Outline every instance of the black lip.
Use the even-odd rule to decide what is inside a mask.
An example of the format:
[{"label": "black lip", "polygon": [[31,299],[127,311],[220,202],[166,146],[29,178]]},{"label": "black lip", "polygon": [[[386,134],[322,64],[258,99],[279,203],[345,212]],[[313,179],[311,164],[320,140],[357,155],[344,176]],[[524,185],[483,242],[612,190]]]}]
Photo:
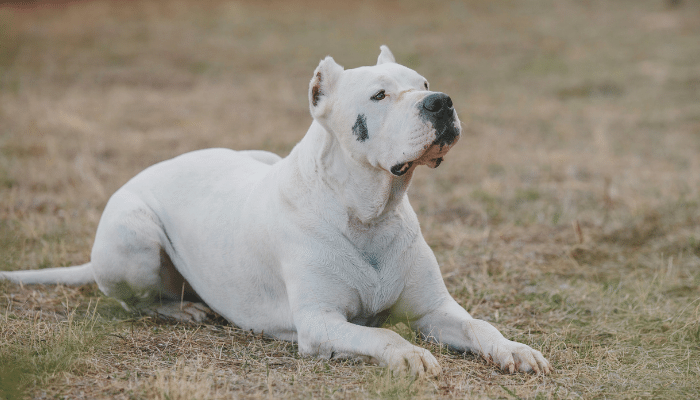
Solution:
[{"label": "black lip", "polygon": [[413,164],[413,162],[408,162],[406,163],[402,163],[394,165],[390,170],[393,175],[397,176],[401,176],[405,174],[411,167]]},{"label": "black lip", "polygon": [[[442,146],[448,145],[452,145],[460,134],[458,130],[454,127],[454,119],[450,117],[450,120],[445,124],[438,123],[434,123],[435,128],[437,133],[435,141],[431,144]],[[445,125],[447,126],[442,126],[443,130],[438,130],[438,125]]]}]

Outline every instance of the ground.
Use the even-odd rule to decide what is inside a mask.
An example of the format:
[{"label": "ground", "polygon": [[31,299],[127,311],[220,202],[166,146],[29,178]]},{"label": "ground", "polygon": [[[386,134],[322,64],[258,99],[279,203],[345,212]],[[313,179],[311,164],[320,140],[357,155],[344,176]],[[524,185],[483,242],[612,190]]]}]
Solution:
[{"label": "ground", "polygon": [[255,336],[214,319],[202,325],[183,325],[127,313],[93,287],[26,287],[0,283],[0,398],[412,398],[692,398],[700,391],[700,6],[694,1],[631,0],[611,2],[592,0],[497,2],[367,2],[145,1],[131,2],[96,1],[0,3],[0,271],[86,263],[96,226],[109,195],[144,167],[187,151],[209,147],[270,150],[285,156],[310,125],[307,90],[315,65],[328,54],[347,68],[375,63],[381,43],[389,45],[398,61],[427,76],[432,89],[450,94],[464,126],[464,136],[438,169],[419,168],[409,194],[427,240],[436,253],[450,293],[476,317],[491,321],[508,337],[540,349],[556,368],[552,376],[505,374],[479,357],[454,353],[415,339],[406,325],[391,328],[434,353],[444,368],[438,379],[414,381],[393,377],[376,365],[300,358],[296,345]]}]

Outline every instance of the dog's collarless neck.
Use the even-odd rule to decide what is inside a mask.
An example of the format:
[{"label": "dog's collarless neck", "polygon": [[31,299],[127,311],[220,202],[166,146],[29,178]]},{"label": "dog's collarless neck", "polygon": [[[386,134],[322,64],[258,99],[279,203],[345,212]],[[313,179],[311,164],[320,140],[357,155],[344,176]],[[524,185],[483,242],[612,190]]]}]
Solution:
[{"label": "dog's collarless neck", "polygon": [[410,184],[413,170],[402,176],[396,177],[387,171],[360,164],[344,153],[336,138],[319,123],[314,121],[303,139],[290,154],[299,170],[298,176],[304,181],[304,185],[310,189],[321,186],[335,197],[336,202],[345,206],[349,217],[358,220],[365,225],[382,219],[400,204]]}]

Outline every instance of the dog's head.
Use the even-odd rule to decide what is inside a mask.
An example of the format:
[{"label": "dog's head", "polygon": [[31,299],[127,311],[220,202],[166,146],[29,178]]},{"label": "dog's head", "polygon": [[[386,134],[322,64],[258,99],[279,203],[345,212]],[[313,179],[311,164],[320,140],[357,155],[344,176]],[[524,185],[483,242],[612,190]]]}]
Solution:
[{"label": "dog's head", "polygon": [[377,65],[345,70],[330,57],[326,57],[318,66],[310,83],[309,96],[311,114],[322,126],[336,137],[344,151],[357,162],[383,169],[397,176],[403,175],[416,166],[425,164],[432,168],[439,166],[448,150],[459,140],[461,127],[450,97],[443,93],[430,91],[427,80],[415,71],[396,63],[393,54],[386,46],[382,46]]}]

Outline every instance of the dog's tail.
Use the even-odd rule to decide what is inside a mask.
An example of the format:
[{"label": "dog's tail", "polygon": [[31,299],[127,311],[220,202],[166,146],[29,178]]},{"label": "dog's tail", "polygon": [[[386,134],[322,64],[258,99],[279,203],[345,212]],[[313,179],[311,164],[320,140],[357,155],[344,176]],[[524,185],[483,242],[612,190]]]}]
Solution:
[{"label": "dog's tail", "polygon": [[12,282],[24,284],[52,284],[79,285],[96,282],[91,263],[87,263],[82,265],[68,267],[50,268],[36,270],[6,271],[0,272],[0,280],[4,279]]}]

